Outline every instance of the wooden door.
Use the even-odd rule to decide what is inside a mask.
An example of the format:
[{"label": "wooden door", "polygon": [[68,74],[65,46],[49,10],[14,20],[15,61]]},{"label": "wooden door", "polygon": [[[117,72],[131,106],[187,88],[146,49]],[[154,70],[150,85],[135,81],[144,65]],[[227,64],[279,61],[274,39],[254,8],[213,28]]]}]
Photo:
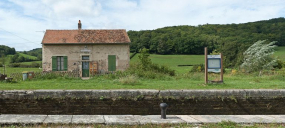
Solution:
[{"label": "wooden door", "polygon": [[90,62],[89,65],[90,68],[89,69],[90,75],[93,76],[96,74],[97,74],[97,70],[98,64],[97,62]]},{"label": "wooden door", "polygon": [[82,77],[89,77],[89,62],[82,62]]}]

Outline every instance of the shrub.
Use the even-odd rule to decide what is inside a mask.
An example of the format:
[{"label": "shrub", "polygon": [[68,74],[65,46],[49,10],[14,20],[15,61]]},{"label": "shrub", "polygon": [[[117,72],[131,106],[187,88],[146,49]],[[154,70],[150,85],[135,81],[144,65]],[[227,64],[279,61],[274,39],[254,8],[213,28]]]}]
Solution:
[{"label": "shrub", "polygon": [[139,61],[140,62],[133,64],[132,63],[126,72],[130,74],[133,74],[139,77],[144,78],[148,78],[153,79],[165,77],[167,75],[171,76],[175,76],[175,70],[170,69],[169,67],[152,63],[150,58],[149,57],[149,50],[144,48],[145,49],[141,49],[140,52],[141,54],[137,57],[139,57]]},{"label": "shrub", "polygon": [[262,40],[264,41],[258,41],[251,46],[243,53],[244,57],[244,61],[241,66],[241,68],[245,69],[248,73],[249,72],[259,71],[267,69],[272,69],[276,64],[276,59],[273,58],[272,55],[274,52],[274,48],[277,46],[273,45],[277,42],[271,42],[267,44],[266,45],[266,40]]},{"label": "shrub", "polygon": [[20,67],[20,64],[18,63],[13,63],[9,64],[9,67]]},{"label": "shrub", "polygon": [[197,65],[193,65],[192,70],[191,68],[190,72],[204,72],[205,70],[205,65],[203,64],[195,64]]},{"label": "shrub", "polygon": [[281,61],[283,60],[278,59],[277,62],[278,63],[274,66],[273,66],[276,70],[276,68],[280,69],[284,67],[285,62]]}]

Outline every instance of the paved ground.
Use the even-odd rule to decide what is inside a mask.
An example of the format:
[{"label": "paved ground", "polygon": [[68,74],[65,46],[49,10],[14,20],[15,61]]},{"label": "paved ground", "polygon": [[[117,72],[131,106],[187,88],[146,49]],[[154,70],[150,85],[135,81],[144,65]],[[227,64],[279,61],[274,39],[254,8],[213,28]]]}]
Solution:
[{"label": "paved ground", "polygon": [[238,123],[246,124],[261,123],[285,123],[285,115],[167,115],[167,119],[161,119],[159,115],[24,115],[6,114],[2,114],[0,117],[0,125],[3,124],[105,124],[109,125],[118,124],[132,125],[141,124],[151,124],[174,123],[182,123],[193,124],[214,123],[218,123],[222,121],[230,121]]}]

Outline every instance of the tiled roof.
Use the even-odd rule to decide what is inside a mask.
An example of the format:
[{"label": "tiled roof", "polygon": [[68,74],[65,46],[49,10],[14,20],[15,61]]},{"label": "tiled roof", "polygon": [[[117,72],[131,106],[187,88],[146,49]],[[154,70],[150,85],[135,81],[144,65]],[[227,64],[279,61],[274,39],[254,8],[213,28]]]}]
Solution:
[{"label": "tiled roof", "polygon": [[44,37],[42,41],[42,44],[73,44],[84,43],[82,44],[89,43],[130,43],[130,40],[127,34],[126,30],[122,29],[106,30],[92,30],[79,29],[75,30],[46,30]]}]

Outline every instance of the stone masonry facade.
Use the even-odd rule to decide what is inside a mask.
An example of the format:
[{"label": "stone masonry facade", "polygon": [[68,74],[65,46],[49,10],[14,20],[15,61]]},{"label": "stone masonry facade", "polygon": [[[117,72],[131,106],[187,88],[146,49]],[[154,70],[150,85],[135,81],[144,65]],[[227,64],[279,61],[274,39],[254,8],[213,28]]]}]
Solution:
[{"label": "stone masonry facade", "polygon": [[98,73],[104,73],[108,71],[108,55],[115,55],[116,57],[116,70],[124,70],[128,68],[130,59],[129,56],[129,44],[111,44],[113,45],[107,44],[71,44],[67,45],[59,44],[56,45],[52,44],[43,44],[43,71],[52,71],[52,56],[67,56],[68,58],[68,66],[67,70],[72,71],[76,70],[77,71],[82,72],[82,56],[88,56],[90,57],[89,61],[92,62],[97,62],[98,66],[97,68]]}]

